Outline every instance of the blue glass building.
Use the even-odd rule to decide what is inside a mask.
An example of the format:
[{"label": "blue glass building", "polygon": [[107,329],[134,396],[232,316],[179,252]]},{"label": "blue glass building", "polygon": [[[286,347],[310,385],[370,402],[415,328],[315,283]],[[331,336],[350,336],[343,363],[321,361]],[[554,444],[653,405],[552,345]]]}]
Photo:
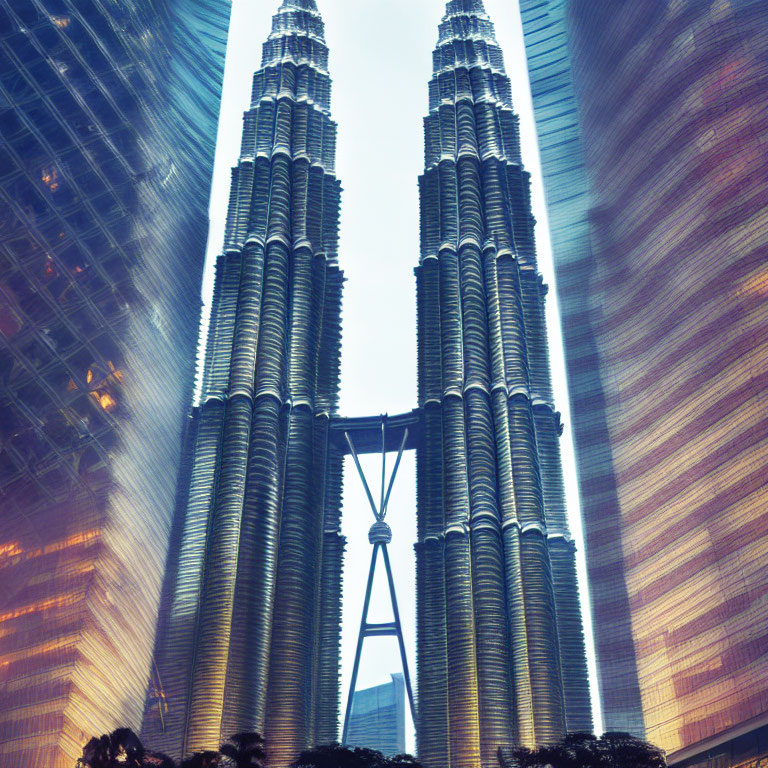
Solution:
[{"label": "blue glass building", "polygon": [[670,764],[690,766],[756,766],[765,761],[768,716],[766,636],[768,605],[763,597],[768,534],[763,523],[768,442],[765,425],[768,253],[768,178],[764,151],[768,134],[768,5],[750,0],[674,2],[670,0],[521,0],[522,15],[552,233],[570,387],[596,645],[598,676],[605,728],[642,734],[665,750]]},{"label": "blue glass building", "polygon": [[390,682],[354,692],[348,735],[346,745],[352,747],[364,747],[376,750],[387,756],[395,756],[405,753],[405,682],[402,674],[393,674]]}]

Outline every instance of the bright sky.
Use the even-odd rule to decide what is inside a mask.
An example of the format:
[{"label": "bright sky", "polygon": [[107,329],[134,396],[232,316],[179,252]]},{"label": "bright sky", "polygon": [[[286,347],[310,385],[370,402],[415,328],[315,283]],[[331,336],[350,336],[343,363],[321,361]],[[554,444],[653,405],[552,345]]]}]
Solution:
[{"label": "bright sky", "polygon": [[[341,219],[340,262],[345,274],[341,413],[348,416],[406,412],[416,406],[416,323],[414,267],[419,258],[419,235],[417,178],[423,170],[423,119],[427,110],[427,85],[431,75],[431,58],[446,0],[317,0],[326,24],[333,87],[332,116],[338,124],[337,172],[343,186]],[[261,48],[280,0],[234,0],[211,208],[211,231],[203,299],[208,305],[212,288],[212,264],[222,245],[230,175],[239,151],[243,111],[248,107],[252,74],[260,66]],[[533,173],[533,189],[540,267],[548,284],[555,286],[517,0],[485,0],[486,9],[495,23],[512,84],[515,107],[520,116],[524,164]],[[342,717],[346,703],[371,551],[366,535],[373,519],[353,464],[347,464],[343,531],[349,540],[345,565],[342,667]],[[415,583],[413,545],[415,538],[415,465],[413,455],[405,455],[390,501],[388,519],[395,535],[390,549],[411,674],[415,686]],[[548,311],[556,402],[567,426],[562,445],[571,526],[579,548],[579,574],[583,597],[587,593],[561,344],[555,294],[550,291]],[[395,638],[375,638],[366,641],[357,689],[384,682],[401,669]],[[381,561],[369,621],[392,620]],[[597,706],[594,660],[588,612],[585,617],[597,732],[601,732]],[[381,472],[380,459],[370,457],[364,464],[373,495],[377,498]],[[409,733],[408,750],[414,750],[413,735]]]}]

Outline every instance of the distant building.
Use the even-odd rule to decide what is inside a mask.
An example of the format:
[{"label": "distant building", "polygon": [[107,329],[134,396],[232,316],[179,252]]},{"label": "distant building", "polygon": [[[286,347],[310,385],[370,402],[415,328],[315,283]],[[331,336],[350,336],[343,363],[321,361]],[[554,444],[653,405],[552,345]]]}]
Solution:
[{"label": "distant building", "polygon": [[349,726],[347,746],[354,747],[366,747],[377,750],[388,756],[393,756],[405,753],[405,687],[403,674],[391,674],[391,682],[355,692]]},{"label": "distant building", "polygon": [[72,768],[85,740],[118,726],[140,727],[172,513],[183,414],[190,399],[198,328],[200,286],[207,233],[207,212],[230,3],[225,0],[176,0],[172,3],[82,3],[71,0],[7,0],[0,4],[0,551],[0,762],[3,768]]},{"label": "distant building", "polygon": [[[555,226],[553,245],[563,319],[595,627],[599,680],[606,728],[640,732],[667,751],[671,763],[688,767],[751,765],[768,754],[768,570],[768,521],[766,517],[768,334],[768,4],[752,0],[641,1],[593,0],[547,3],[523,0],[523,17],[547,194]],[[582,166],[590,183],[591,249],[569,251],[557,242],[567,204],[560,183],[574,166]],[[568,115],[569,140],[558,146],[547,133],[553,117]],[[585,155],[569,154],[581,133]],[[580,175],[573,187],[574,200],[582,195]],[[571,220],[580,227],[582,208]]]}]

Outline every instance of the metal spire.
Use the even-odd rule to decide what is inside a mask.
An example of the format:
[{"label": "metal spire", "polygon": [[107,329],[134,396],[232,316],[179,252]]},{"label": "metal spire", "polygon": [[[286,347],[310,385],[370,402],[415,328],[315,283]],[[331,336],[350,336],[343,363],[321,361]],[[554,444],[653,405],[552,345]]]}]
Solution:
[{"label": "metal spire", "polygon": [[445,16],[458,15],[462,14],[467,15],[481,15],[488,19],[482,0],[448,0],[446,8]]},{"label": "metal spire", "polygon": [[480,39],[484,39],[496,46],[495,32],[494,27],[483,5],[482,0],[450,0],[447,4],[446,10],[439,27],[439,40],[440,44],[452,41]]},{"label": "metal spire", "polygon": [[325,40],[325,29],[323,20],[314,0],[285,0],[273,17],[271,33],[263,48],[262,67],[276,66],[282,62],[292,62],[296,65],[306,65],[325,74],[328,72],[328,50]]}]

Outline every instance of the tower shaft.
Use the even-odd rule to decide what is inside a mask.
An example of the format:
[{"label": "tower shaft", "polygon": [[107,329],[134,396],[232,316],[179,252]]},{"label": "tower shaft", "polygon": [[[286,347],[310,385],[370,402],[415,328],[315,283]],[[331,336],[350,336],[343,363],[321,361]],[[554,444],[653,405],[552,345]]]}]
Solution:
[{"label": "tower shaft", "polygon": [[479,0],[451,0],[442,22],[430,90],[430,112],[426,119],[426,170],[421,179],[421,261],[416,270],[419,308],[419,404],[425,416],[418,466],[418,532],[417,562],[419,630],[418,653],[420,755],[427,767],[495,766],[498,748],[556,741],[567,731],[591,728],[583,636],[574,573],[574,552],[566,522],[559,449],[559,416],[553,406],[544,314],[545,288],[537,269],[528,177],[521,164],[517,118],[511,107],[511,90],[492,25]]},{"label": "tower shaft", "polygon": [[327,696],[329,686],[338,686],[340,587],[343,542],[339,533],[341,453],[328,445],[329,420],[337,408],[342,275],[336,262],[340,189],[334,170],[336,127],[329,116],[330,88],[323,24],[313,0],[284,0],[273,21],[273,30],[264,46],[262,67],[254,76],[251,108],[245,113],[241,157],[233,172],[224,250],[218,260],[200,406],[196,410],[188,498],[180,511],[185,521],[166,625],[161,627],[156,660],[169,706],[162,733],[151,719],[145,725],[157,747],[176,755],[217,747],[222,738],[236,732],[257,731],[266,736],[271,764],[286,765],[317,740],[333,740],[338,716],[338,695]]}]

